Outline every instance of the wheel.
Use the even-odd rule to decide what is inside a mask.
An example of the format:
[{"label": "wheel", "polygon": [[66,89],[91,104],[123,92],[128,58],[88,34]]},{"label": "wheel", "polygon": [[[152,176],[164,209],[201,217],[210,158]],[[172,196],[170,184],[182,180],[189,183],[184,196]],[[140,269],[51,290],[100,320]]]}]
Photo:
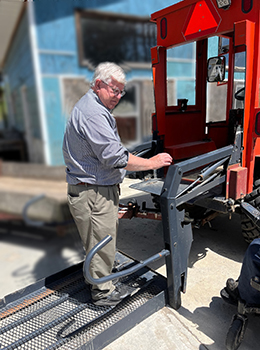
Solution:
[{"label": "wheel", "polygon": [[[251,219],[246,216],[246,214],[242,213],[241,216],[241,223],[242,233],[244,237],[246,242],[250,243],[256,238],[260,237],[260,228],[253,223]],[[259,179],[255,181],[253,191],[245,197],[245,201],[252,205],[253,206],[257,209],[260,210],[260,179]]]},{"label": "wheel", "polygon": [[235,316],[231,325],[228,331],[226,339],[226,346],[227,350],[236,350],[241,344],[243,339],[247,324],[247,318],[244,316],[236,315],[238,316]]}]

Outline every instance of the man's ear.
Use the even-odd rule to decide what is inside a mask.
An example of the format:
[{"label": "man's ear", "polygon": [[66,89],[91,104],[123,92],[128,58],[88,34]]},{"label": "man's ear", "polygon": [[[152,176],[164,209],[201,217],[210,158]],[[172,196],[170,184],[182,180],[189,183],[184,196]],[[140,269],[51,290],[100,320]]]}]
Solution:
[{"label": "man's ear", "polygon": [[98,78],[95,82],[94,86],[94,90],[97,92],[99,92],[99,91],[101,88],[100,84],[101,86],[101,80],[99,79]]}]

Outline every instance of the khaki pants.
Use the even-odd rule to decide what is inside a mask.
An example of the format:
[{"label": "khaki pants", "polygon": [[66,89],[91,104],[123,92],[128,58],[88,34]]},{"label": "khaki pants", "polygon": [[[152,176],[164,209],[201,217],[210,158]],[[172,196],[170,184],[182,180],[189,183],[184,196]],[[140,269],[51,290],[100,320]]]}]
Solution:
[{"label": "khaki pants", "polygon": [[[108,234],[112,235],[112,240],[93,257],[90,268],[90,272],[93,278],[99,278],[111,274],[114,262],[116,249],[116,239],[118,222],[119,189],[117,185],[109,186],[103,186],[82,184],[84,185],[68,185],[68,202],[70,210],[75,222],[85,249],[86,254],[102,239]],[[111,293],[114,289],[112,281],[105,283],[91,286],[92,299],[96,300],[106,296]]]}]

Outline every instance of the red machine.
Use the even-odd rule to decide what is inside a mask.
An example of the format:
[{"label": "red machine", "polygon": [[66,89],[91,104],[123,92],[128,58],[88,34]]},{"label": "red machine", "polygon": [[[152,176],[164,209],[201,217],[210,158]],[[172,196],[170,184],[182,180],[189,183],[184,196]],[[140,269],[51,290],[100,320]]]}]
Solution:
[{"label": "red machine", "polygon": [[[231,199],[236,208],[243,198],[259,209],[260,201],[260,112],[259,89],[260,67],[259,53],[260,45],[259,30],[260,2],[251,0],[185,0],[152,14],[151,19],[157,26],[157,46],[151,49],[154,84],[156,113],[153,117],[153,132],[158,151],[165,151],[171,154],[175,163],[217,150],[230,145],[235,145],[232,154],[237,153],[225,168],[226,174],[225,189],[222,193],[226,200]],[[259,235],[259,230],[243,215],[242,226],[244,237],[249,241]],[[188,58],[181,63],[187,66],[181,73],[178,64],[178,52],[185,53],[188,49],[192,52]],[[193,69],[193,77],[188,77],[185,70]]]}]

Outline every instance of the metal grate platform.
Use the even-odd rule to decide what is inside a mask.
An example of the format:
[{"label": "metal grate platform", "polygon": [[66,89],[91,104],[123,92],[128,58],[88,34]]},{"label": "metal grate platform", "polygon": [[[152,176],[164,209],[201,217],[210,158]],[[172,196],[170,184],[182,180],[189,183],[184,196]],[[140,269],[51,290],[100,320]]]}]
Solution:
[{"label": "metal grate platform", "polygon": [[[0,306],[0,349],[8,350],[21,349],[31,350],[48,349],[101,349],[115,339],[127,331],[147,317],[165,305],[165,297],[166,279],[145,268],[130,276],[120,279],[120,283],[126,284],[133,289],[133,293],[123,301],[115,307],[96,306],[91,302],[90,289],[85,283],[83,276],[81,263],[37,283],[7,297]],[[118,269],[129,267],[134,261],[117,252]]]}]

